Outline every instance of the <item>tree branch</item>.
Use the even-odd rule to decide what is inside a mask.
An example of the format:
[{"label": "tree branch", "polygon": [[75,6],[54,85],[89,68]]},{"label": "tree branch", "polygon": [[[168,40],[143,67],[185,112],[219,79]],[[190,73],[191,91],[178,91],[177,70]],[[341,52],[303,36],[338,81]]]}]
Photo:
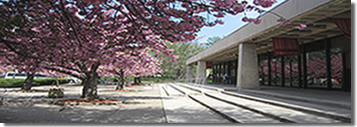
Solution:
[{"label": "tree branch", "polygon": [[53,68],[45,66],[44,68],[48,70],[50,70],[58,72],[65,74],[70,75],[79,79],[83,80],[84,78],[80,76],[75,74],[68,71],[63,70],[55,68]]}]

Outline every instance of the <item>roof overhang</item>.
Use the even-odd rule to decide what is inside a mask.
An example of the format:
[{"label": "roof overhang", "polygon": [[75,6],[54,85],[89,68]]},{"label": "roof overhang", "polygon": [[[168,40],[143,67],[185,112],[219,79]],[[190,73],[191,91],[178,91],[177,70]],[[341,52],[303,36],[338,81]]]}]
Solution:
[{"label": "roof overhang", "polygon": [[[192,64],[198,61],[207,61],[217,63],[235,60],[237,59],[238,51],[238,47],[240,43],[253,43],[257,44],[257,53],[259,54],[273,51],[272,37],[285,37],[298,38],[300,44],[308,43],[327,38],[341,35],[342,33],[335,24],[331,22],[328,18],[351,18],[351,1],[347,0],[288,0],[270,11],[282,16],[292,23],[289,25],[282,25],[277,21],[278,17],[271,13],[267,13],[260,17],[263,21],[259,24],[249,23],[218,42],[210,47],[190,58],[186,62],[187,65]],[[295,29],[295,26],[299,26],[301,24],[305,24],[309,26],[302,31]]]}]

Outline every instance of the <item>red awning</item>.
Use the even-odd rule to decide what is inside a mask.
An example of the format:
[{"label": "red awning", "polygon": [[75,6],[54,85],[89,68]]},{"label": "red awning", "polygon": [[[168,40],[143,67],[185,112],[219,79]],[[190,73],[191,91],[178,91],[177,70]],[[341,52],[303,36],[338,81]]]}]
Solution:
[{"label": "red awning", "polygon": [[350,40],[351,40],[351,19],[349,18],[329,18],[329,20],[333,22],[341,31],[346,37],[347,38]]},{"label": "red awning", "polygon": [[206,66],[207,70],[208,68],[212,68],[212,62],[206,62]]},{"label": "red awning", "polygon": [[300,50],[299,43],[297,38],[282,38],[274,37],[273,40],[274,54],[277,55],[283,56],[286,55],[300,55]]}]

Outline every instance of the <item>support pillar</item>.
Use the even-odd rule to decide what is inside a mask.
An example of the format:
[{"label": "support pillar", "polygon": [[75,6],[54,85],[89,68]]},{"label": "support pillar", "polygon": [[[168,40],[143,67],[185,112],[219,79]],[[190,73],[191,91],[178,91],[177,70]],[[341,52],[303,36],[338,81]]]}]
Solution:
[{"label": "support pillar", "polygon": [[187,65],[186,72],[186,83],[192,83],[193,79],[194,79],[193,74],[193,65]]},{"label": "support pillar", "polygon": [[198,61],[197,67],[197,71],[196,75],[197,73],[196,79],[196,83],[199,84],[205,84],[206,82],[206,62],[204,61]]},{"label": "support pillar", "polygon": [[302,53],[303,57],[302,55],[303,62],[303,82],[304,88],[307,88],[307,58],[306,49],[305,45],[302,45],[302,50],[303,48]]},{"label": "support pillar", "polygon": [[285,87],[285,62],[284,64],[285,60],[284,62],[284,56],[281,56],[281,87]]},{"label": "support pillar", "polygon": [[302,80],[302,75],[301,62],[301,56],[299,53],[298,58],[298,81],[297,79],[299,88],[302,88],[302,82],[301,78]]},{"label": "support pillar", "polygon": [[251,43],[241,43],[239,46],[239,54],[238,69],[238,73],[237,80],[238,78],[237,85],[238,89],[260,89],[259,80],[259,74],[257,58],[256,45]]},{"label": "support pillar", "polygon": [[218,76],[218,82],[221,83],[222,83],[222,72],[223,74],[222,69],[222,63],[220,63],[219,65],[218,63],[218,68],[219,66],[218,71],[219,71]]},{"label": "support pillar", "polygon": [[213,78],[212,76],[213,80],[212,78],[213,82],[216,82],[216,70],[217,72],[216,65],[214,63],[212,66],[213,75],[212,73]]},{"label": "support pillar", "polygon": [[331,44],[330,46],[330,41],[327,39],[323,40],[325,41],[325,47],[326,63],[327,71],[326,69],[327,73],[327,83],[326,81],[327,85],[327,90],[331,90],[332,88],[332,84],[331,77],[332,79],[331,74],[331,63],[330,50]]},{"label": "support pillar", "polygon": [[232,67],[231,62],[228,62],[226,66],[227,66],[226,70],[227,68],[227,72],[226,72],[229,76],[229,82],[226,84],[232,84],[232,80],[231,69],[231,65]]},{"label": "support pillar", "polygon": [[[260,62],[261,73],[261,77],[262,81],[261,79],[262,83],[261,85],[265,85],[265,80],[264,67],[262,63],[260,61],[259,64]],[[263,63],[264,63],[264,62],[263,61]]]},{"label": "support pillar", "polygon": [[289,63],[289,67],[290,79],[289,77],[290,81],[290,87],[293,87],[293,82],[292,69],[292,64],[293,60],[290,60]]},{"label": "support pillar", "polygon": [[268,51],[268,86],[271,86],[271,55]]}]

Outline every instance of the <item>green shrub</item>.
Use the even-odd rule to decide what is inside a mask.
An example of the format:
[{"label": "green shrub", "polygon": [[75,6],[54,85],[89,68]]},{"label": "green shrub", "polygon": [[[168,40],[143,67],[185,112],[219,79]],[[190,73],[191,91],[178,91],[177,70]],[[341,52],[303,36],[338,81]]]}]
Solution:
[{"label": "green shrub", "polygon": [[0,79],[0,87],[4,88],[15,87],[21,87],[22,85],[25,80],[26,79]]},{"label": "green shrub", "polygon": [[[7,79],[1,78],[0,81],[0,88],[5,88],[18,87],[22,87],[25,80],[26,79]],[[52,78],[54,79],[34,79],[32,86],[38,86],[47,85],[51,85],[55,83],[56,81],[56,79]],[[59,79],[59,83],[62,84],[68,83],[71,80],[67,79]]]}]

